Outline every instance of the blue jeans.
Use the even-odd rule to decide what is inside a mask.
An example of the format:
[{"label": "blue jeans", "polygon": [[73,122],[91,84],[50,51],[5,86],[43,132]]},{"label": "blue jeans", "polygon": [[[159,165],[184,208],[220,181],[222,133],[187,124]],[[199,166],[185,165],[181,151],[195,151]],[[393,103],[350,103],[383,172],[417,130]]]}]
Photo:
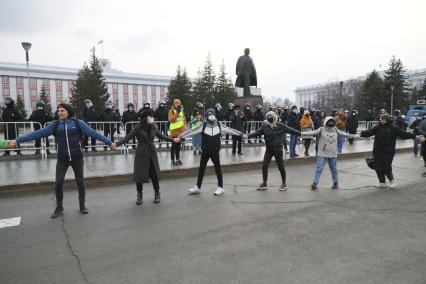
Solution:
[{"label": "blue jeans", "polygon": [[[345,141],[345,137],[340,135],[338,137],[338,149],[339,153],[342,152],[343,146]],[[339,131],[346,132],[346,129],[344,128],[338,130],[341,130]]]},{"label": "blue jeans", "polygon": [[416,156],[418,155],[418,145],[421,143],[416,139],[412,140],[414,141],[414,144],[413,151]]},{"label": "blue jeans", "polygon": [[328,160],[328,164],[332,175],[332,179],[334,184],[338,184],[338,178],[337,165],[336,158],[327,158],[319,156],[317,159],[317,165],[314,179],[313,183],[318,185],[326,160]]},{"label": "blue jeans", "polygon": [[296,149],[297,141],[298,137],[296,135],[292,134],[290,134],[290,155],[295,155],[296,153]]}]

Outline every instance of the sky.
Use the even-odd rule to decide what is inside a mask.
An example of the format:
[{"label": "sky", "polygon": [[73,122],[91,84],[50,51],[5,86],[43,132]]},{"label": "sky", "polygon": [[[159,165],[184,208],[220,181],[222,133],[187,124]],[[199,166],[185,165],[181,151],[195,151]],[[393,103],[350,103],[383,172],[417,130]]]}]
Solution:
[{"label": "sky", "polygon": [[392,55],[400,58],[407,69],[426,68],[426,0],[336,0],[262,1],[218,0],[214,1],[194,0],[121,1],[103,0],[0,0],[0,62],[25,62],[25,53],[20,43],[27,40],[33,44],[30,53],[30,64],[62,66],[79,68],[88,60],[91,47],[96,46],[98,55],[102,58],[102,46],[96,44],[102,39],[104,43],[104,54],[111,62],[114,69],[134,73],[174,76],[178,65],[186,68],[190,77],[196,77],[198,70],[204,66],[206,57],[210,53],[216,71],[223,61],[229,75],[235,81],[235,63],[245,48],[249,47],[257,70],[258,84],[266,98],[294,98],[294,91],[297,87],[348,79],[366,74],[374,69],[385,69]]}]

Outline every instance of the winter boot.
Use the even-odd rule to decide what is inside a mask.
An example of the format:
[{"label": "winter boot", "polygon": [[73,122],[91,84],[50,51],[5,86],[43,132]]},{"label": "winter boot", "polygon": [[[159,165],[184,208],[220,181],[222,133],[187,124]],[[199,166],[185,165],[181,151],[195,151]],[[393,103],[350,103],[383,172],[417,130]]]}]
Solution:
[{"label": "winter boot", "polygon": [[154,199],[153,203],[157,204],[160,203],[161,197],[160,199],[160,194],[159,190],[156,190],[155,193]]}]

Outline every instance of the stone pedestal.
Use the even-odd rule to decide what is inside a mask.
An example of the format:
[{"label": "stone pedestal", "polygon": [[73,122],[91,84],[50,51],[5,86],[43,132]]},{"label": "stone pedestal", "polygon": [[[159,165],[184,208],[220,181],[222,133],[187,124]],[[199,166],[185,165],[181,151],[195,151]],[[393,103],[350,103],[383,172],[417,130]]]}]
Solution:
[{"label": "stone pedestal", "polygon": [[247,103],[251,105],[252,109],[258,105],[263,105],[263,100],[262,96],[248,96],[246,97],[238,97],[234,100],[234,104],[237,105],[237,104],[241,106],[241,108],[245,108],[244,107]]}]

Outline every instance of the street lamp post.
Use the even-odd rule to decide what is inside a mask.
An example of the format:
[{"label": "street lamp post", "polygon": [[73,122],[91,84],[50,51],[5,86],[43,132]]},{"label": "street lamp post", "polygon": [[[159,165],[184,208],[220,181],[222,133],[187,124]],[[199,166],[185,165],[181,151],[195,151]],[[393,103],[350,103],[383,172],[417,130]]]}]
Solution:
[{"label": "street lamp post", "polygon": [[390,114],[393,115],[393,107],[394,91],[394,86],[392,85],[390,86],[391,92],[391,110]]},{"label": "street lamp post", "polygon": [[343,81],[340,81],[340,104],[344,103],[343,102]]},{"label": "street lamp post", "polygon": [[28,90],[28,94],[29,98],[31,96],[30,91],[30,85],[29,68],[29,49],[31,48],[32,44],[28,42],[21,42],[22,46],[24,49],[26,53],[26,60],[27,72]]}]

